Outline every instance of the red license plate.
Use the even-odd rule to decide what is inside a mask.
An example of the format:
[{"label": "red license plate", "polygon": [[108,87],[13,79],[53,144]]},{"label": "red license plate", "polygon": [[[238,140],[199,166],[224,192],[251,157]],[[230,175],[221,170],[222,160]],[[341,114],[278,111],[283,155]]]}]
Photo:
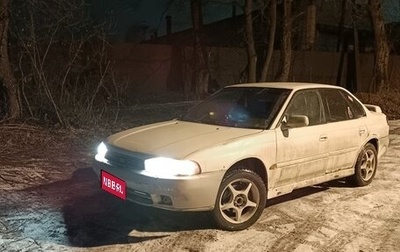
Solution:
[{"label": "red license plate", "polygon": [[125,181],[122,180],[105,171],[101,170],[101,188],[117,197],[122,198],[120,199],[126,200],[126,185]]}]

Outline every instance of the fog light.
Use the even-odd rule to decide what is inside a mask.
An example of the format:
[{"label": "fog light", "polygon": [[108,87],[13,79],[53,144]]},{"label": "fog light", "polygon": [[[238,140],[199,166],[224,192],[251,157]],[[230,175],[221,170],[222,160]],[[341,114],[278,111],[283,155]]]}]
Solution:
[{"label": "fog light", "polygon": [[168,205],[172,205],[172,199],[168,196],[162,195],[160,196],[161,198],[160,204]]}]

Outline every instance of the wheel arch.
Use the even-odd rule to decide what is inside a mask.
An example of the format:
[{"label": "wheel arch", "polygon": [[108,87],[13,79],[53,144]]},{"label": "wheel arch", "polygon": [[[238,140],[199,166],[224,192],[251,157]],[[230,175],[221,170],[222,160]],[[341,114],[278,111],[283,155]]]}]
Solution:
[{"label": "wheel arch", "polygon": [[[378,157],[378,139],[372,138],[366,142],[363,146],[361,151],[358,155],[356,161],[354,165],[354,173],[352,176],[348,177],[348,181],[352,184],[356,186],[365,186],[370,184],[374,177],[377,169]],[[369,145],[369,149],[373,148],[374,156],[371,160],[369,156],[366,158],[370,161],[364,161],[365,155],[369,155],[366,150]],[[364,163],[365,168],[361,168],[361,163]]]},{"label": "wheel arch", "polygon": [[227,170],[225,174],[226,174],[234,170],[241,169],[239,168],[245,167],[249,170],[254,172],[255,173],[260,176],[266,187],[267,189],[267,179],[268,177],[266,168],[264,164],[260,159],[252,157],[253,158],[247,158],[239,161],[235,163]]},{"label": "wheel arch", "polygon": [[362,145],[361,146],[359,150],[357,155],[353,164],[353,167],[355,167],[358,157],[360,154],[364,149],[367,144],[372,144],[375,148],[378,154],[379,148],[378,150],[379,146],[378,139],[376,138],[371,138]]},{"label": "wheel arch", "polygon": [[355,168],[355,167],[357,163],[358,158],[360,154],[361,153],[362,153],[364,149],[367,144],[372,144],[375,148],[378,154],[379,149],[378,151],[379,146],[378,139],[376,138],[372,138],[368,140],[362,145],[361,145],[357,153],[357,155],[354,160],[353,163],[352,167],[354,168],[353,171]]},{"label": "wheel arch", "polygon": [[379,147],[378,140],[377,138],[373,138],[369,140],[366,144],[370,143],[374,146],[376,151],[379,152]]}]

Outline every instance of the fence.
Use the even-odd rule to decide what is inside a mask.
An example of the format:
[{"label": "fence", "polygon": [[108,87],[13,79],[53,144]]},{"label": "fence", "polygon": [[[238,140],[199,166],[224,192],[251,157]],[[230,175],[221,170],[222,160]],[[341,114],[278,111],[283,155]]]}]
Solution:
[{"label": "fence", "polygon": [[[190,81],[192,58],[192,48],[166,45],[130,44],[117,44],[113,46],[111,54],[113,58],[118,81],[128,84],[127,92],[163,92],[169,90],[182,91],[186,81]],[[292,69],[290,81],[313,82],[336,84],[340,60],[340,53],[328,52],[294,51],[292,59]],[[216,87],[222,87],[231,84],[243,82],[243,73],[245,73],[247,61],[246,50],[242,48],[230,48],[214,47],[209,49],[209,65],[212,83]],[[360,54],[359,69],[360,69],[359,82],[353,88],[359,92],[369,92],[373,76],[374,55],[370,54]],[[400,83],[400,57],[394,54],[390,59],[389,73],[392,87],[398,87]],[[279,51],[275,51],[272,60],[268,80],[272,81],[278,69],[280,56]],[[349,66],[347,58],[345,57],[340,85],[348,87],[349,83],[345,78],[350,75],[352,70]]]}]

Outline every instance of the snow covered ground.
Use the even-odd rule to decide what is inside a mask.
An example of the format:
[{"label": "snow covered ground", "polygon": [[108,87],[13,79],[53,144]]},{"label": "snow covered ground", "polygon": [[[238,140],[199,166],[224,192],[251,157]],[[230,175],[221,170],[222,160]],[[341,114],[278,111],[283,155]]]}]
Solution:
[{"label": "snow covered ground", "polygon": [[[243,251],[346,251],[350,252],[387,251],[400,251],[400,121],[390,121],[390,149],[380,161],[377,174],[371,185],[361,188],[350,187],[340,180],[317,186],[300,189],[289,195],[270,200],[258,222],[247,230],[236,232],[228,232],[215,229],[208,213],[176,213],[143,207],[114,198],[99,189],[99,184],[90,167],[94,148],[88,148],[60,134],[27,127],[18,130],[26,138],[14,137],[15,127],[4,126],[0,131],[9,136],[0,150],[0,251]],[[30,141],[31,135],[39,135],[42,140]],[[26,141],[23,146],[15,145],[16,141]]]}]

